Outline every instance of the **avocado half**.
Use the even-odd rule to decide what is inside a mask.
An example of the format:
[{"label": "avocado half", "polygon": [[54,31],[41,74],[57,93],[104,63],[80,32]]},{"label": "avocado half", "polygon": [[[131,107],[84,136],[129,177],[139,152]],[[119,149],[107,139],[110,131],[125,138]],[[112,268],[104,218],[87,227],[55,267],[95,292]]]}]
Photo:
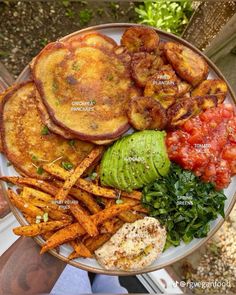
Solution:
[{"label": "avocado half", "polygon": [[170,163],[165,144],[165,132],[163,131],[146,130],[144,131],[138,132],[125,136],[118,140],[110,147],[106,151],[102,159],[100,168],[101,182],[102,185],[111,187],[126,191],[128,192],[142,187],[152,182],[161,176],[165,176],[169,172]]}]

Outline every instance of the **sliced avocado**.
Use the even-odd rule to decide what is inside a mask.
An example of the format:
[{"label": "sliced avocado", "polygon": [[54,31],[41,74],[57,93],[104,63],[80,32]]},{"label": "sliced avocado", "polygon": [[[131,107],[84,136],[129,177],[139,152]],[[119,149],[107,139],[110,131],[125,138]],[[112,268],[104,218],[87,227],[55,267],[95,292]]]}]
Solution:
[{"label": "sliced avocado", "polygon": [[140,136],[140,134],[138,132],[136,138],[135,138],[132,143],[132,149],[135,150],[136,150],[136,154],[137,158],[142,159],[143,159],[144,162],[134,162],[133,166],[131,168],[137,178],[139,183],[139,187],[150,182],[148,177],[147,176],[146,172],[148,163],[147,162],[146,144],[147,136]]},{"label": "sliced avocado", "polygon": [[132,191],[132,189],[137,187],[137,182],[133,174],[130,170],[130,164],[129,160],[130,156],[130,146],[131,140],[130,142],[129,137],[131,137],[131,135],[127,135],[129,136],[124,137],[125,141],[125,146],[123,156],[124,161],[123,166],[123,171],[126,184],[126,191]]},{"label": "sliced avocado", "polygon": [[159,178],[159,174],[155,166],[153,156],[153,152],[155,149],[155,145],[153,145],[152,138],[154,138],[157,136],[152,136],[152,135],[150,132],[146,137],[146,146],[150,148],[146,151],[147,155],[146,162],[147,160],[147,166],[145,170],[146,176],[148,179],[149,183],[153,181],[158,178]]},{"label": "sliced avocado", "polygon": [[120,157],[120,141],[116,141],[118,142],[115,142],[114,146],[111,146],[114,148],[111,148],[111,156],[112,160],[110,164],[109,169],[111,177],[111,182],[113,187],[118,188],[120,187],[118,179],[118,169],[117,169]]},{"label": "sliced avocado", "polygon": [[123,190],[130,191],[134,189],[143,187],[143,186],[152,182],[161,175],[165,175],[168,171],[170,164],[166,150],[164,141],[165,133],[159,131],[147,130],[125,136],[109,147],[103,157],[101,167],[101,183],[116,188]]},{"label": "sliced avocado", "polygon": [[[165,137],[166,133],[162,131],[157,134],[157,140],[155,144],[157,145],[157,147],[153,155],[153,162],[160,175],[163,176],[167,175],[168,172],[170,167],[170,161],[168,157],[167,151],[165,143]],[[153,141],[156,139],[152,138],[152,142]]]},{"label": "sliced avocado", "polygon": [[124,147],[123,146],[123,142],[126,140],[124,136],[119,142],[120,155],[119,159],[117,163],[116,170],[117,168],[117,180],[119,184],[119,188],[124,190],[128,190],[130,186],[129,182],[127,180],[125,173],[126,170],[124,160],[125,162],[125,151],[126,151]]},{"label": "sliced avocado", "polygon": [[108,148],[105,152],[101,161],[100,170],[100,177],[101,183],[105,186],[112,186],[112,180],[109,174],[109,163],[111,158],[111,154],[112,150]]}]

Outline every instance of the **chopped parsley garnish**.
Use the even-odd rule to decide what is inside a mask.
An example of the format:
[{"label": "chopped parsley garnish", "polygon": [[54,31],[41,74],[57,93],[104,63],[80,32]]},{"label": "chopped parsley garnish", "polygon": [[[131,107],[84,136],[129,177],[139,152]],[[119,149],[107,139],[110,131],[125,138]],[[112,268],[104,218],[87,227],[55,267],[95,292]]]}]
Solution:
[{"label": "chopped parsley garnish", "polygon": [[149,215],[158,219],[160,223],[166,227],[167,233],[167,241],[165,246],[165,250],[171,246],[178,246],[182,240],[186,243],[188,243],[195,238],[201,238],[206,237],[210,229],[210,221],[215,220],[219,214],[224,218],[224,204],[226,197],[223,192],[215,190],[214,185],[210,183],[203,182],[190,171],[184,170],[176,164],[172,164],[168,175],[160,178],[148,185],[143,190],[142,202],[149,210]]},{"label": "chopped parsley garnish", "polygon": [[60,101],[58,99],[55,101],[55,105],[58,106],[60,105]]},{"label": "chopped parsley garnish", "polygon": [[69,140],[68,143],[71,147],[75,146],[75,140]]},{"label": "chopped parsley garnish", "polygon": [[65,170],[70,171],[72,168],[73,170],[74,165],[72,163],[68,162],[62,162],[61,165]]},{"label": "chopped parsley garnish", "polygon": [[99,196],[98,198],[97,196],[96,201],[99,205],[103,207],[104,206],[105,206],[104,202],[103,201]]},{"label": "chopped parsley garnish", "polygon": [[33,161],[38,161],[38,157],[34,155],[33,154],[31,158],[32,160]]},{"label": "chopped parsley garnish", "polygon": [[121,199],[117,199],[116,202],[116,204],[123,204],[123,200]]},{"label": "chopped parsley garnish", "polygon": [[37,170],[37,174],[42,175],[44,171],[45,170],[41,167],[38,167]]},{"label": "chopped parsley garnish", "polygon": [[53,81],[52,88],[54,92],[58,90],[58,85],[55,81],[54,83]]},{"label": "chopped parsley garnish", "polygon": [[49,130],[47,126],[44,126],[41,131],[41,135],[48,135],[49,134]]},{"label": "chopped parsley garnish", "polygon": [[107,79],[110,81],[114,80],[113,79],[113,75],[111,74],[109,75],[108,75]]}]

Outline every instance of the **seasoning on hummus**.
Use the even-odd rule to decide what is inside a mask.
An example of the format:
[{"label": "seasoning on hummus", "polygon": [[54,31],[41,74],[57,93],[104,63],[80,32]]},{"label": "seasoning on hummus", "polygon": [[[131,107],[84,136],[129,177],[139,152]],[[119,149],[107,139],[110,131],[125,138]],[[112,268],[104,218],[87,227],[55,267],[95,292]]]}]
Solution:
[{"label": "seasoning on hummus", "polygon": [[116,234],[112,236],[110,240],[97,250],[94,252],[98,261],[104,268],[112,270],[118,270],[132,271],[145,268],[152,263],[162,253],[166,240],[166,230],[162,227],[157,219],[150,217],[145,217],[144,219],[138,220],[133,223],[127,223],[122,226]]}]

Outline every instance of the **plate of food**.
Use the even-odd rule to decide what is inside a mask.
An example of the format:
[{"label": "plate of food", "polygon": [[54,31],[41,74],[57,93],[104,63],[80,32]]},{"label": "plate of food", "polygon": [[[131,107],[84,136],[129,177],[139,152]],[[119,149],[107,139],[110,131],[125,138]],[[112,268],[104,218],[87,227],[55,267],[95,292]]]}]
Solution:
[{"label": "plate of food", "polygon": [[1,181],[7,199],[15,216],[21,225],[13,230],[16,235],[34,238],[41,247],[41,254],[47,252],[72,265],[88,271],[113,275],[131,275],[153,271],[168,266],[190,254],[206,242],[220,227],[232,209],[235,202],[236,144],[236,126],[235,97],[230,86],[215,65],[196,48],[181,38],[154,28],[132,24],[107,24],[84,29],[47,45],[32,61],[21,74],[14,85],[1,94],[0,122],[1,134]]}]

